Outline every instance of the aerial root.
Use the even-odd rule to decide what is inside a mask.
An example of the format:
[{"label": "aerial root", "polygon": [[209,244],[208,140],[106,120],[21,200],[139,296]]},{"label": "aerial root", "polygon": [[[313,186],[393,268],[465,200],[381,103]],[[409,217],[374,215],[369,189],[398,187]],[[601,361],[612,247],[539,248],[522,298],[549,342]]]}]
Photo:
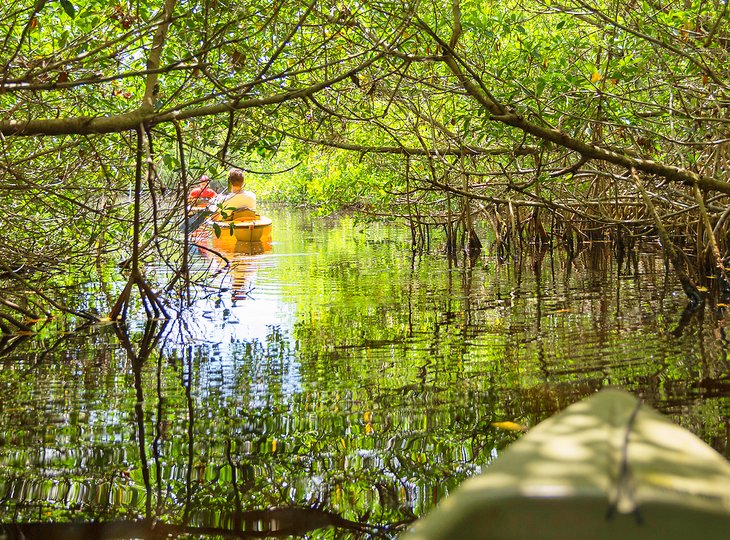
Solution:
[{"label": "aerial root", "polygon": [[120,319],[125,320],[126,318],[132,292],[135,286],[136,286],[140,295],[144,309],[148,319],[155,318],[170,318],[164,306],[156,294],[149,285],[142,274],[135,268],[131,273],[123,291],[122,291],[110,313],[109,318],[113,321]]}]

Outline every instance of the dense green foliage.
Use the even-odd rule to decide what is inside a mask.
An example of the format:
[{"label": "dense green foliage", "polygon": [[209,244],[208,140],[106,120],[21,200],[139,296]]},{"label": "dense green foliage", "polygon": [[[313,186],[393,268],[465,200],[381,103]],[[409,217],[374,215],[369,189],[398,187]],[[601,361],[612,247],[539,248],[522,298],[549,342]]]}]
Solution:
[{"label": "dense green foliage", "polygon": [[[178,0],[119,2],[96,0],[12,0],[0,5],[0,352],[14,356],[3,372],[3,499],[17,520],[171,517],[178,523],[230,527],[238,509],[321,505],[352,522],[391,526],[390,534],[480,467],[515,435],[490,429],[492,419],[537,420],[572,399],[608,383],[638,389],[671,410],[673,403],[691,404],[683,419],[727,449],[726,401],[695,400],[727,389],[723,313],[730,285],[725,269],[730,225],[730,19],[726,0],[599,0],[479,2],[472,0],[394,2]],[[346,257],[319,263],[311,226],[300,229],[310,257],[282,259],[278,281],[302,312],[287,336],[274,324],[263,340],[236,338],[232,303],[210,288],[211,301],[199,321],[215,320],[228,336],[225,363],[217,345],[192,347],[184,317],[159,344],[153,323],[143,331],[112,325],[86,336],[64,334],[78,320],[143,314],[155,319],[186,311],[190,281],[205,275],[192,253],[197,238],[184,228],[188,187],[204,172],[220,191],[232,166],[247,170],[249,184],[263,199],[316,207],[324,214],[344,208],[397,218],[411,228],[407,243],[384,244],[403,255],[407,246],[477,254],[479,240],[500,257],[483,262],[515,261],[485,274],[440,260],[442,283],[417,287],[435,268],[417,259]],[[627,260],[641,276],[633,249],[637,239],[658,236],[690,299],[711,288],[712,320],[688,310],[679,325],[663,318],[678,311],[670,286],[618,279]],[[612,241],[619,272],[609,272],[607,250],[586,279],[616,279],[614,298],[572,283],[574,265],[592,268],[588,244]],[[564,276],[542,264],[543,246],[567,250]],[[320,232],[333,259],[346,240]],[[538,252],[526,271],[524,254]],[[656,258],[641,267],[651,274]],[[362,243],[387,242],[375,235]],[[651,331],[631,333],[642,323]],[[60,311],[75,317],[53,320]]]},{"label": "dense green foliage", "polygon": [[[475,224],[482,221],[494,230],[500,251],[516,255],[529,243],[562,245],[572,252],[581,241],[610,238],[630,247],[636,236],[657,230],[666,246],[675,242],[693,258],[689,268],[677,252],[668,253],[688,294],[697,300],[697,281],[710,271],[725,281],[726,220],[730,94],[727,80],[730,35],[727,2],[608,1],[597,4],[512,1],[501,4],[454,0],[448,7],[436,2],[350,4],[324,1],[226,2],[109,3],[98,1],[26,2],[14,1],[0,7],[0,33],[4,44],[0,66],[3,199],[8,225],[2,231],[3,276],[38,290],[38,271],[57,273],[69,263],[87,269],[108,256],[129,263],[131,284],[150,302],[141,264],[150,253],[162,254],[184,276],[188,270],[176,244],[187,188],[203,172],[224,189],[226,169],[234,165],[247,169],[253,186],[269,197],[331,209],[346,207],[400,216],[410,223],[414,245],[428,246],[432,228],[445,231],[448,251],[478,246]],[[44,298],[29,310],[35,315],[50,308]],[[15,317],[2,323],[7,331],[18,326]],[[7,292],[10,303],[21,300]]]}]

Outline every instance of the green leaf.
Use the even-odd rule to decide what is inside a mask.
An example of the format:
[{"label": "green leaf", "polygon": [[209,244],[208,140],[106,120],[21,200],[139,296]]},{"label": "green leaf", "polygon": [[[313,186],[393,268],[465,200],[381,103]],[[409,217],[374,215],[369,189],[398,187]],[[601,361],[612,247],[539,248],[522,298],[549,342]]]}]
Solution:
[{"label": "green leaf", "polygon": [[76,12],[76,11],[72,3],[68,0],[59,0],[60,3],[63,9],[67,15],[71,18],[75,18]]},{"label": "green leaf", "polygon": [[164,154],[162,157],[164,163],[167,168],[172,170],[178,168],[179,163],[177,158],[175,155],[169,154]]},{"label": "green leaf", "polygon": [[541,77],[537,79],[536,84],[535,93],[537,97],[541,96],[546,86],[546,80]]},{"label": "green leaf", "polygon": [[221,227],[218,225],[214,223],[213,224],[214,233],[216,237],[216,238],[220,238],[221,234]]}]

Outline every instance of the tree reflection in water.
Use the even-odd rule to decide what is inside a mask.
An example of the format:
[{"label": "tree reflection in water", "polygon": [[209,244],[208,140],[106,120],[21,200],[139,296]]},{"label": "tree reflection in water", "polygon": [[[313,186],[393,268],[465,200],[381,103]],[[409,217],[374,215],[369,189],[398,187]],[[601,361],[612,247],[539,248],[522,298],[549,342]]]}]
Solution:
[{"label": "tree reflection in water", "polygon": [[[729,384],[722,306],[681,318],[684,299],[664,277],[662,261],[650,253],[639,253],[619,270],[604,249],[563,261],[549,254],[502,265],[486,255],[471,265],[437,256],[412,256],[404,240],[385,226],[360,234],[348,220],[301,223],[280,214],[272,252],[226,256],[231,264],[241,257],[241,279],[223,272],[214,286],[199,294],[192,315],[167,324],[87,326],[72,333],[57,320],[32,339],[4,338],[0,375],[0,508],[8,537],[110,535],[121,527],[131,537],[163,535],[358,537],[392,537],[466,478],[483,471],[501,450],[521,434],[494,427],[508,420],[529,426],[601,387],[612,384],[632,390],[658,409],[677,415],[680,422],[727,455]],[[235,279],[256,287],[241,301],[233,298],[231,283]]]}]

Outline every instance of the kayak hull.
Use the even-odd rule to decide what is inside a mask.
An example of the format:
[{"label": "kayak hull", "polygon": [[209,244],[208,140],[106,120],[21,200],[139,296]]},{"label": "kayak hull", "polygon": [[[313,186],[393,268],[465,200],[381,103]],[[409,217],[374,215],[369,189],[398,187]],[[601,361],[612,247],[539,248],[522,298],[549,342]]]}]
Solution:
[{"label": "kayak hull", "polygon": [[607,513],[608,504],[606,498],[566,497],[558,499],[551,498],[520,497],[491,502],[479,509],[473,508],[469,511],[458,511],[458,520],[443,519],[439,525],[432,523],[417,524],[414,532],[404,535],[402,539],[500,540],[684,540],[696,538],[718,540],[724,540],[730,537],[730,522],[726,514],[711,512],[665,504],[645,503],[637,515],[616,513],[609,517]]},{"label": "kayak hull", "polygon": [[605,390],[582,401],[540,424],[503,452],[484,474],[466,481],[431,513],[417,522],[405,536],[409,540],[459,540],[514,539],[575,540],[588,538],[600,540],[679,539],[689,538],[730,539],[730,465],[725,458],[690,433],[641,403],[628,393],[617,390]]},{"label": "kayak hull", "polygon": [[222,241],[227,243],[234,242],[271,242],[273,223],[271,219],[261,215],[258,219],[242,221],[215,221],[211,222],[214,231],[214,235]]}]

